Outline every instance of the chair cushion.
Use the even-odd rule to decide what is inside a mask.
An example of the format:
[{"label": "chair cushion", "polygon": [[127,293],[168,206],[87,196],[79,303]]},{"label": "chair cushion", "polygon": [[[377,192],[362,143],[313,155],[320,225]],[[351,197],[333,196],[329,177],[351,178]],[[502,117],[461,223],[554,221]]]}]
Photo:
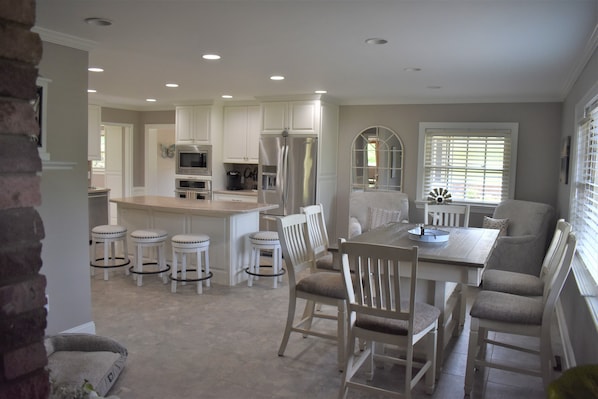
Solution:
[{"label": "chair cushion", "polygon": [[509,223],[509,219],[501,219],[493,218],[486,216],[484,216],[482,228],[497,229],[499,230],[499,236],[503,236],[507,234]]},{"label": "chair cushion", "polygon": [[328,270],[332,271],[335,270],[340,271],[340,267],[335,267],[335,265],[333,259],[333,254],[329,253],[321,257],[316,260],[316,267],[319,269]]},{"label": "chair cushion", "polygon": [[518,295],[529,296],[543,296],[544,285],[543,281],[538,277],[527,274],[501,270],[495,269],[490,270],[486,270],[483,275],[482,289],[486,290],[502,292]]},{"label": "chair cushion", "polygon": [[542,297],[529,297],[510,294],[499,292],[482,290],[477,296],[472,306],[470,313],[472,317],[503,322],[532,325],[541,325],[542,320],[543,306]]},{"label": "chair cushion", "polygon": [[[403,320],[389,319],[381,317],[362,314],[357,314],[355,326],[361,328],[382,333],[396,335],[407,335],[407,329],[408,323]],[[437,320],[440,314],[440,310],[431,305],[419,302],[415,302],[415,311],[413,329],[414,334],[418,334]],[[403,302],[401,307],[408,307],[408,302]]]},{"label": "chair cushion", "polygon": [[347,296],[342,274],[337,272],[317,272],[309,275],[300,280],[296,285],[296,290],[312,294],[341,299],[345,299]]},{"label": "chair cushion", "polygon": [[388,223],[395,222],[400,222],[401,212],[402,211],[398,210],[386,209],[373,207],[368,207],[367,229],[371,230]]}]

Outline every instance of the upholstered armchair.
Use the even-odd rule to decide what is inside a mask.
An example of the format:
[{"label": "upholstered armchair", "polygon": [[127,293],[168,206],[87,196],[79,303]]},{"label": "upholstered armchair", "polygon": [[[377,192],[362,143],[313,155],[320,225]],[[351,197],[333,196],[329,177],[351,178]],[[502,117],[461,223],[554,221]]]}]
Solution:
[{"label": "upholstered armchair", "polygon": [[547,246],[548,238],[552,235],[556,221],[554,208],[548,204],[518,200],[505,200],[496,207],[492,218],[485,218],[484,223],[485,228],[495,224],[507,223],[506,234],[499,236],[496,246],[489,260],[487,268],[511,271],[539,276]]},{"label": "upholstered armchair", "polygon": [[355,191],[350,194],[350,205],[349,209],[350,215],[348,237],[351,238],[385,223],[399,221],[404,222],[408,222],[409,218],[409,200],[407,194],[397,191],[379,191]]}]

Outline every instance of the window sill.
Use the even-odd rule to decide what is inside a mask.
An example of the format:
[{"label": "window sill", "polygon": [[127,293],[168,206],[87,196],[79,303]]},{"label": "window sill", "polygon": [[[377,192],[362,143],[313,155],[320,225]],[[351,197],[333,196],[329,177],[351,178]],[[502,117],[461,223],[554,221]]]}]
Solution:
[{"label": "window sill", "polygon": [[587,269],[579,259],[576,258],[573,260],[572,271],[580,293],[585,300],[591,313],[592,313],[596,329],[598,330],[598,300],[596,287],[597,287],[596,281]]}]

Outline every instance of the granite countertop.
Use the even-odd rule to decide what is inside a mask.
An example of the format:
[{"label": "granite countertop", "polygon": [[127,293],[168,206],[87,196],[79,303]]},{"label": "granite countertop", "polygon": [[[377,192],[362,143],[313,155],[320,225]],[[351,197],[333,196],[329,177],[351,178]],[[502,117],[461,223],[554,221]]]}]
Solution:
[{"label": "granite countertop", "polygon": [[261,203],[222,201],[181,199],[173,197],[151,196],[138,196],[132,197],[110,199],[110,201],[118,205],[133,208],[148,208],[164,210],[180,213],[202,214],[213,216],[227,216],[244,213],[255,212],[259,212],[278,208],[278,205]]},{"label": "granite countertop", "polygon": [[257,190],[253,190],[250,189],[246,190],[213,190],[213,193],[225,194],[236,195],[257,196]]}]

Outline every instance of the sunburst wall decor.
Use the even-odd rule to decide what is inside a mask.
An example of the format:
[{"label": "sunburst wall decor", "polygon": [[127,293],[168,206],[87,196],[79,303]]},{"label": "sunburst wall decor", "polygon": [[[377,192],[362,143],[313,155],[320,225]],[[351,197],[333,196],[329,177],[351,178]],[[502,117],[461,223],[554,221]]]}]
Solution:
[{"label": "sunburst wall decor", "polygon": [[451,195],[446,188],[435,188],[431,191],[430,191],[427,198],[430,203],[437,204],[443,204],[448,203],[452,201]]}]

